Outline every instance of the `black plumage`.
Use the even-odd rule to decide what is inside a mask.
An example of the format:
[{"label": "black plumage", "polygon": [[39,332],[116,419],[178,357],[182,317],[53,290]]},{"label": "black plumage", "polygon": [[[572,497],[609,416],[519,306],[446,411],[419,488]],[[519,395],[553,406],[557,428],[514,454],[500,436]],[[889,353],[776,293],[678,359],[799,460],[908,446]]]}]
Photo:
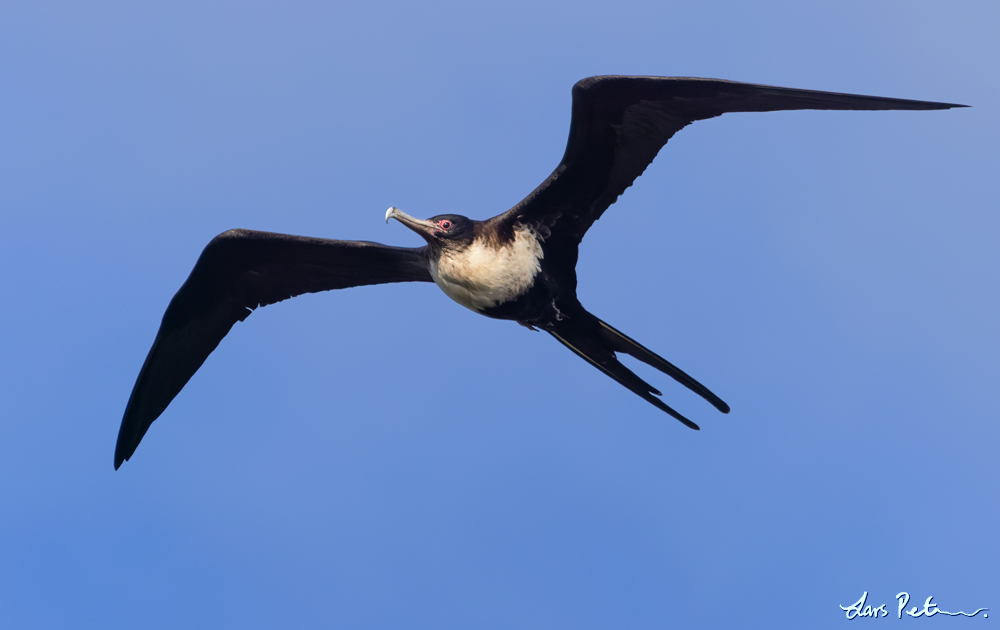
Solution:
[{"label": "black plumage", "polygon": [[115,453],[115,469],[131,457],[145,433],[238,320],[243,321],[253,309],[305,293],[392,282],[436,282],[450,297],[479,313],[544,330],[620,384],[693,429],[699,427],[657,398],[661,393],[618,362],[616,353],[627,353],[677,380],[726,414],[730,408],[713,393],[678,368],[586,311],[576,297],[576,267],[579,245],[587,230],[644,170],[671,136],[690,123],[727,113],[809,109],[842,110],[927,110],[957,107],[961,105],[791,89],[709,79],[650,77],[591,77],[574,85],[570,131],[565,154],[551,175],[514,208],[483,222],[456,215],[441,215],[422,222],[391,207],[385,218],[397,218],[428,242],[421,248],[400,248],[365,242],[341,241],[231,229],[210,241],[184,284],[170,302],[151,349],[139,373],[123,417]]}]

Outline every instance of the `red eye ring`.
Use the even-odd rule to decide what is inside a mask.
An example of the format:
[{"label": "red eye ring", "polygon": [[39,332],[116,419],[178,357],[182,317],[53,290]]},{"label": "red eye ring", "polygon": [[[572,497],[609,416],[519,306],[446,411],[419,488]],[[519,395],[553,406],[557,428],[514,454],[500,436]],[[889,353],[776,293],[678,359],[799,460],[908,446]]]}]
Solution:
[{"label": "red eye ring", "polygon": [[452,227],[452,223],[450,221],[446,220],[441,220],[443,221],[439,221],[438,225],[444,230],[448,230]]}]

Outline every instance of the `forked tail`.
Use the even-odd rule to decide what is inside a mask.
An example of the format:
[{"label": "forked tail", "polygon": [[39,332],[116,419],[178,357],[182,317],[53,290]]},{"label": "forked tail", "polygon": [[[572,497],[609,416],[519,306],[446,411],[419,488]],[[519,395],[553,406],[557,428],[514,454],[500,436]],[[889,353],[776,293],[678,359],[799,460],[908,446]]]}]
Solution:
[{"label": "forked tail", "polygon": [[588,313],[585,318],[576,317],[572,320],[572,325],[547,331],[565,346],[613,379],[648,402],[695,430],[699,430],[699,426],[667,405],[659,398],[662,394],[618,361],[615,352],[625,353],[661,371],[704,398],[724,414],[731,410],[726,403],[700,383],[672,364],[614,328]]}]

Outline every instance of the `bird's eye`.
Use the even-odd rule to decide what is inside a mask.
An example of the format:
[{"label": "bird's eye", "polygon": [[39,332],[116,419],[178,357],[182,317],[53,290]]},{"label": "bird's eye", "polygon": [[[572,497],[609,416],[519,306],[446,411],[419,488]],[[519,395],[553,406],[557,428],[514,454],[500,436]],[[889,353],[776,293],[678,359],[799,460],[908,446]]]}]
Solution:
[{"label": "bird's eye", "polygon": [[452,227],[452,223],[447,220],[443,220],[438,223],[439,227],[444,230],[448,230]]}]

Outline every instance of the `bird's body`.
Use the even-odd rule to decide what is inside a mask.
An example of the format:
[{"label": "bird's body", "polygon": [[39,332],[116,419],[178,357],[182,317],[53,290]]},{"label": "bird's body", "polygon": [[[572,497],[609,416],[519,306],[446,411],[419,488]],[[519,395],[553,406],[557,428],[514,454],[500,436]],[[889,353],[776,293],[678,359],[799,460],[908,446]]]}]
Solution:
[{"label": "bird's body", "polygon": [[167,309],[157,335],[137,379],[122,422],[115,454],[115,468],[131,456],[144,434],[237,321],[245,319],[253,309],[305,293],[392,282],[434,282],[450,299],[480,314],[543,330],[620,384],[693,429],[698,426],[665,404],[656,390],[619,362],[616,354],[628,354],[677,380],[726,414],[730,408],[713,393],[678,368],[586,311],[576,296],[576,266],[580,241],[593,223],[642,172],[672,135],[691,122],[733,112],[809,109],[874,110],[899,109],[925,110],[959,107],[949,104],[791,89],[707,79],[655,77],[592,77],[575,84],[569,140],[562,161],[547,179],[515,207],[483,222],[448,214],[421,221],[391,207],[385,219],[395,218],[426,240],[422,248],[402,248],[355,241],[341,241],[232,229],[211,241]]},{"label": "bird's body", "polygon": [[[460,250],[441,250],[437,256],[428,255],[428,268],[434,281],[443,292],[459,304],[476,312],[504,319],[520,319],[511,307],[526,300],[526,295],[535,285],[541,272],[544,254],[537,234],[529,227],[517,226],[511,239],[503,241],[482,236]],[[510,311],[511,317],[503,316]],[[545,283],[538,283],[540,289]]]}]

